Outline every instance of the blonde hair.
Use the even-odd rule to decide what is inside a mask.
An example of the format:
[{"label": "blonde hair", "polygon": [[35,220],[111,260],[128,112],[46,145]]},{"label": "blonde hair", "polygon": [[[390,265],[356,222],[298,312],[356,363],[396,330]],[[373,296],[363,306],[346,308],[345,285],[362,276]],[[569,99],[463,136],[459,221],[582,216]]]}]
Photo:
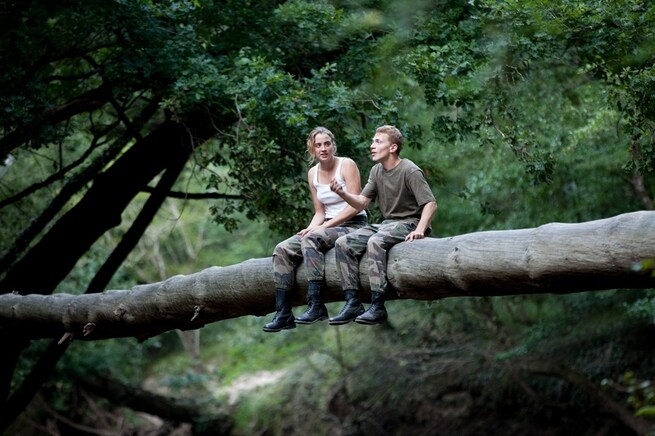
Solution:
[{"label": "blonde hair", "polygon": [[315,136],[319,134],[325,134],[329,136],[332,142],[335,157],[337,152],[337,147],[334,135],[330,130],[324,127],[320,126],[313,129],[309,134],[307,140],[307,145],[306,152],[308,157],[308,161],[311,163],[315,162],[316,160],[314,152],[315,144]]},{"label": "blonde hair", "polygon": [[397,145],[397,154],[399,155],[403,144],[404,138],[402,134],[399,129],[394,126],[390,125],[384,125],[376,128],[376,133],[382,133],[387,134],[389,138],[391,143]]}]

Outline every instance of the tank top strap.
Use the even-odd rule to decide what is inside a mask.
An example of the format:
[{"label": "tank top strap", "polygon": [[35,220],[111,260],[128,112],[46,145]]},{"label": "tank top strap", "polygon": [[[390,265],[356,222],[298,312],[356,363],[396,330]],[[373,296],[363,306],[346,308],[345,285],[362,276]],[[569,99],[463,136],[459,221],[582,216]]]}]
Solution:
[{"label": "tank top strap", "polygon": [[335,178],[337,178],[339,180],[343,180],[343,178],[341,172],[341,168],[343,160],[343,158],[341,158],[337,157],[338,161],[338,165],[335,174]]},{"label": "tank top strap", "polygon": [[[335,172],[335,178],[336,178],[342,181],[344,180],[341,173],[341,168],[343,160],[343,158],[337,157],[336,158],[338,161],[337,168]],[[315,186],[319,185],[318,175],[319,173],[319,169],[320,163],[317,163],[314,168],[315,169],[314,173],[313,182]]]},{"label": "tank top strap", "polygon": [[314,186],[316,186],[318,185],[318,181],[319,165],[321,164],[317,163],[314,168],[315,169],[314,174],[314,181],[313,179]]}]

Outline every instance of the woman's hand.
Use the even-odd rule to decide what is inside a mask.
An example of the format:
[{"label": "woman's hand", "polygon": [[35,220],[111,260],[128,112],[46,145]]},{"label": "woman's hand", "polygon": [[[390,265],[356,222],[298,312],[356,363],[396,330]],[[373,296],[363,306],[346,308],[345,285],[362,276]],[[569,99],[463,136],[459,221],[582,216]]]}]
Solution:
[{"label": "woman's hand", "polygon": [[308,227],[298,232],[297,235],[301,237],[302,238],[304,237],[318,228],[321,227],[320,225],[318,226]]}]

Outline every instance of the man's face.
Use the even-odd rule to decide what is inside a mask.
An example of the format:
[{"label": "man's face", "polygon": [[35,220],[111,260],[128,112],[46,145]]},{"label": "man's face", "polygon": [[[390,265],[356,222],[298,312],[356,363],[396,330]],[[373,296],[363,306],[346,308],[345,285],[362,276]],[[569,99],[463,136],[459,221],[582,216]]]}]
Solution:
[{"label": "man's face", "polygon": [[393,145],[390,140],[388,134],[384,133],[376,133],[373,139],[370,147],[371,149],[371,156],[372,160],[376,162],[388,158],[391,154]]}]

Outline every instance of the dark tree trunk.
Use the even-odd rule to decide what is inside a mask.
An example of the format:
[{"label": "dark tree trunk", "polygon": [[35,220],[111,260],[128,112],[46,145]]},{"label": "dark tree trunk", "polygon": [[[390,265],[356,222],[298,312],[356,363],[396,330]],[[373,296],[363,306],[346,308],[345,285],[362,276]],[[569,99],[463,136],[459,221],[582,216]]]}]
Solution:
[{"label": "dark tree trunk", "polygon": [[120,224],[122,212],[136,195],[156,176],[169,166],[179,162],[186,162],[192,150],[189,133],[179,124],[170,121],[164,123],[151,134],[131,147],[119,160],[106,171],[98,176],[92,186],[82,200],[60,219],[53,227],[29,252],[12,267],[0,285],[0,293],[15,292],[23,294],[41,293],[50,294],[58,284],[71,270],[82,255],[88,251],[94,242],[108,230]]},{"label": "dark tree trunk", "polygon": [[[103,233],[120,223],[121,214],[137,193],[162,171],[166,170],[156,190],[146,204],[136,221],[90,284],[87,292],[101,292],[143,233],[160,207],[191,154],[195,142],[203,143],[212,135],[211,129],[201,129],[203,137],[195,138],[185,126],[168,121],[147,137],[139,141],[111,167],[99,177],[81,201],[59,220],[36,246],[10,270],[0,286],[1,293],[15,290],[28,293],[40,288],[40,293],[51,293],[79,259]],[[19,354],[30,343],[17,338],[8,343],[4,357],[0,363],[0,391],[2,404],[0,418],[0,429],[6,428],[21,412],[38,390],[68,346],[55,339],[25,381],[7,401],[11,379]],[[47,274],[33,274],[42,270]]]}]

